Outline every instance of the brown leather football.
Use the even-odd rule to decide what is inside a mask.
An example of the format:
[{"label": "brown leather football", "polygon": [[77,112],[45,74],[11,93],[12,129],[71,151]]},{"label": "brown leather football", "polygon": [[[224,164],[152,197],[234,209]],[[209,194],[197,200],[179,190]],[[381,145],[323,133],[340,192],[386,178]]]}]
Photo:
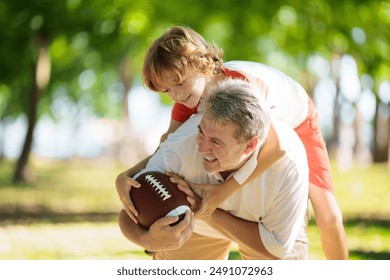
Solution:
[{"label": "brown leather football", "polygon": [[177,188],[176,184],[170,181],[170,177],[163,173],[155,171],[150,171],[141,174],[136,179],[142,186],[138,188],[131,188],[130,192],[130,196],[133,203],[138,212],[137,220],[143,227],[148,228],[157,220],[166,216],[179,216],[179,221],[170,225],[173,226],[180,222],[184,218],[186,210],[190,210],[190,205],[186,198],[186,194]]}]

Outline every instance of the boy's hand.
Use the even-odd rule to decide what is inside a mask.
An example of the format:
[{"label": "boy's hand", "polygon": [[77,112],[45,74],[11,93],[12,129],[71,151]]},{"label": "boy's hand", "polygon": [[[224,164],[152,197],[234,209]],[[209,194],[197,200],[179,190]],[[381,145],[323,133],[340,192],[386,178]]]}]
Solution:
[{"label": "boy's hand", "polygon": [[120,199],[124,207],[124,209],[130,218],[137,224],[138,222],[136,217],[138,213],[133,204],[131,200],[130,193],[131,186],[132,187],[139,188],[141,185],[135,180],[127,176],[126,173],[121,173],[117,178],[115,184],[116,182],[116,189],[118,193]]},{"label": "boy's hand", "polygon": [[170,178],[171,182],[176,183],[178,188],[179,189],[184,192],[187,196],[187,200],[190,204],[191,206],[191,210],[194,212],[198,209],[201,204],[201,202],[202,198],[196,193],[192,190],[192,184],[189,183],[179,176],[173,173],[167,172],[166,174],[171,177]]},{"label": "boy's hand", "polygon": [[200,206],[195,213],[195,218],[201,219],[210,216],[221,203],[228,197],[229,197],[230,193],[225,193],[221,190],[223,190],[223,186],[219,185],[207,184],[192,184],[192,188],[202,194],[202,198]]}]

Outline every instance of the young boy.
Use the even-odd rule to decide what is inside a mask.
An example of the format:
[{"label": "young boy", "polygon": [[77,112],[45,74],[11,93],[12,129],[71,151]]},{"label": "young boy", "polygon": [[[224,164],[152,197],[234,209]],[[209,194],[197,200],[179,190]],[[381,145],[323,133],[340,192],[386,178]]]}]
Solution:
[{"label": "young boy", "polygon": [[[175,102],[172,111],[172,118],[167,133],[162,136],[161,142],[193,114],[202,109],[202,98],[207,96],[210,87],[225,79],[241,79],[258,87],[259,98],[263,98],[275,117],[290,125],[296,132],[304,144],[307,153],[309,166],[309,196],[313,207],[317,225],[319,226],[323,250],[327,259],[348,259],[348,251],[341,213],[334,194],[328,155],[322,135],[317,123],[317,113],[313,103],[305,91],[299,84],[283,73],[277,70],[259,63],[251,62],[234,61],[223,64],[222,57],[224,52],[216,46],[208,43],[197,33],[191,29],[179,26],[175,26],[169,29],[151,45],[145,58],[143,72],[143,77],[145,85],[152,90],[158,92],[166,92]],[[222,202],[243,185],[257,176],[282,157],[284,153],[283,148],[279,145],[278,136],[272,128],[265,144],[259,153],[257,166],[253,168],[252,176],[243,183],[238,172],[230,179],[223,183],[223,187],[216,187],[212,185],[193,185],[195,189],[200,190],[204,193],[201,208],[195,212],[196,216],[206,216],[213,212]],[[116,181],[117,191],[128,215],[135,221],[137,213],[128,195],[130,187],[138,187],[138,183],[129,178],[143,167],[148,159],[146,159],[137,165],[119,175]]]}]

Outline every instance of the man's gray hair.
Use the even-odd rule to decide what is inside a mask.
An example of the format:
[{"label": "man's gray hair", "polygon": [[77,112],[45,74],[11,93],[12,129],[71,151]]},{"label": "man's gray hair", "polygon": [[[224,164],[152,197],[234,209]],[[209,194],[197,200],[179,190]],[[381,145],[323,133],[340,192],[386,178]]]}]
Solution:
[{"label": "man's gray hair", "polygon": [[270,114],[264,102],[260,98],[260,94],[256,93],[256,89],[251,86],[251,84],[245,81],[237,79],[228,79],[221,82],[216,86],[210,90],[209,95],[204,99],[205,111],[205,117],[221,125],[225,125],[232,122],[237,128],[235,137],[239,140],[249,140],[257,136],[259,140],[260,147],[264,144],[269,132],[271,121]]}]

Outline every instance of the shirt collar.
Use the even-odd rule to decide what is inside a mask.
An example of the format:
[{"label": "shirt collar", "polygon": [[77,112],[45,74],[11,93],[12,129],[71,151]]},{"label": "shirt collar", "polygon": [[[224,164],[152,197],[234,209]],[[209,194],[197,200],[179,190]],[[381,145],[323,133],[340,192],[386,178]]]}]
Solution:
[{"label": "shirt collar", "polygon": [[220,173],[219,172],[213,173],[209,173],[209,176],[211,176],[215,178],[218,182],[223,182],[231,178],[232,176],[241,186],[245,182],[254,171],[258,163],[257,159],[260,149],[260,145],[257,145],[253,153],[252,154],[240,169],[231,173],[227,178],[228,179],[224,180]]}]

